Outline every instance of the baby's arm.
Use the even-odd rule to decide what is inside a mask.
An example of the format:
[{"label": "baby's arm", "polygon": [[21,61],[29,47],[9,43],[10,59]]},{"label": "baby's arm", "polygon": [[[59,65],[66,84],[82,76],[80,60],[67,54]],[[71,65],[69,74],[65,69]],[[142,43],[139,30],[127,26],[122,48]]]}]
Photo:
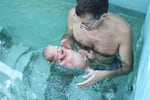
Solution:
[{"label": "baby's arm", "polygon": [[94,54],[92,50],[89,51],[89,52],[85,50],[81,49],[78,51],[78,52],[88,57],[88,59],[94,59]]},{"label": "baby's arm", "polygon": [[75,68],[71,62],[66,62],[66,60],[62,60],[64,61],[59,62],[60,65],[69,69],[74,69]]}]

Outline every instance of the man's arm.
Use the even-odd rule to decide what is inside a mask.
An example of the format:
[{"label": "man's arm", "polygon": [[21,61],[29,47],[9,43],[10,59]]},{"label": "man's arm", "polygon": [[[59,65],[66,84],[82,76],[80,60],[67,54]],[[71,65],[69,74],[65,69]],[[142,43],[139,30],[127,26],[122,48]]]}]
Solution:
[{"label": "man's arm", "polygon": [[68,43],[71,47],[73,45],[74,41],[73,34],[72,36],[72,31],[68,28],[67,28],[65,33],[62,38],[63,39],[61,40],[66,39],[67,45]]},{"label": "man's arm", "polygon": [[120,42],[119,53],[119,54],[121,58],[122,66],[120,69],[114,71],[113,73],[113,70],[110,74],[110,76],[113,76],[122,74],[126,74],[130,72],[131,70],[132,72],[133,66],[133,60],[132,45],[132,36],[130,35],[133,35],[129,32],[128,32],[124,34],[120,37],[121,44]]},{"label": "man's arm", "polygon": [[67,22],[68,23],[67,26],[66,31],[62,38],[62,39],[66,39],[67,45],[68,43],[71,47],[72,46],[74,42],[73,33],[73,27],[74,21],[72,17],[73,16],[74,8],[72,8],[69,12]]},{"label": "man's arm", "polygon": [[97,82],[98,81],[108,77],[114,77],[112,76],[122,75],[128,73],[132,70],[132,63],[133,65],[132,60],[132,37],[130,32],[126,33],[125,32],[124,36],[119,37],[121,42],[120,43],[119,50],[119,54],[121,58],[122,66],[122,67],[116,70],[109,71],[105,70],[105,71],[98,70],[94,70],[90,72],[86,75],[85,75],[82,77],[88,80],[83,81],[85,82],[79,83],[76,85],[79,87],[83,87],[88,86]]}]

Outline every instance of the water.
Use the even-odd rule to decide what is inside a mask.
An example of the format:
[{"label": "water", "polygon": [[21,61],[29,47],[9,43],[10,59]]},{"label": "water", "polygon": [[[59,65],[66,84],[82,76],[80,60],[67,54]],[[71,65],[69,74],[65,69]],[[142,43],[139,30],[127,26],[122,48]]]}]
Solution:
[{"label": "water", "polygon": [[80,76],[76,75],[74,76],[70,73],[63,72],[59,70],[59,66],[47,63],[43,58],[42,53],[43,48],[49,44],[53,44],[58,45],[65,30],[66,26],[66,19],[68,11],[74,4],[75,1],[67,0],[31,0],[14,0],[13,2],[10,0],[0,0],[0,31],[0,61],[6,64],[12,68],[12,71],[15,69],[19,71],[23,74],[23,80],[17,79],[13,79],[5,73],[0,72],[0,100],[121,100],[132,100],[134,95],[135,87],[136,76],[137,72],[139,59],[140,55],[141,39],[141,31],[144,20],[144,15],[140,13],[127,10],[111,5],[110,7],[110,11],[117,13],[126,19],[130,24],[132,28],[133,36],[134,66],[134,71],[128,75],[112,78],[108,78],[93,85],[87,88],[81,89],[75,87],[75,83],[83,81]]}]

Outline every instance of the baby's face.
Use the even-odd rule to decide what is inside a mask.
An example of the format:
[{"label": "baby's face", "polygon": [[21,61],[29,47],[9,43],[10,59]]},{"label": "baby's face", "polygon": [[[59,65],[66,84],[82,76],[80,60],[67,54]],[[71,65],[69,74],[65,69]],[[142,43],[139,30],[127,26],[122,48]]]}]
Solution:
[{"label": "baby's face", "polygon": [[62,60],[64,58],[65,54],[64,49],[60,47],[56,46],[49,45],[51,46],[46,47],[44,51],[44,56],[46,59],[47,60],[50,62],[58,62]]}]

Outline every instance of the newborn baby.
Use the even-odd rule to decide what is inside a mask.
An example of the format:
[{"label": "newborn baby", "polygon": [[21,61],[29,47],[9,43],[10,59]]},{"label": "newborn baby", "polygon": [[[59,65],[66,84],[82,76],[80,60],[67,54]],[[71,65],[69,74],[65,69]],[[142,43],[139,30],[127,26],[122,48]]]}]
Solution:
[{"label": "newborn baby", "polygon": [[60,64],[62,66],[64,66],[69,69],[83,69],[87,71],[93,70],[89,67],[88,60],[89,59],[93,59],[94,57],[92,49],[90,52],[88,52],[84,50],[80,50],[77,52],[78,51],[73,51],[69,45],[67,44],[65,39],[61,41],[61,43],[62,47],[61,47],[50,45],[44,49],[43,54],[46,60],[50,62],[54,62]]}]

